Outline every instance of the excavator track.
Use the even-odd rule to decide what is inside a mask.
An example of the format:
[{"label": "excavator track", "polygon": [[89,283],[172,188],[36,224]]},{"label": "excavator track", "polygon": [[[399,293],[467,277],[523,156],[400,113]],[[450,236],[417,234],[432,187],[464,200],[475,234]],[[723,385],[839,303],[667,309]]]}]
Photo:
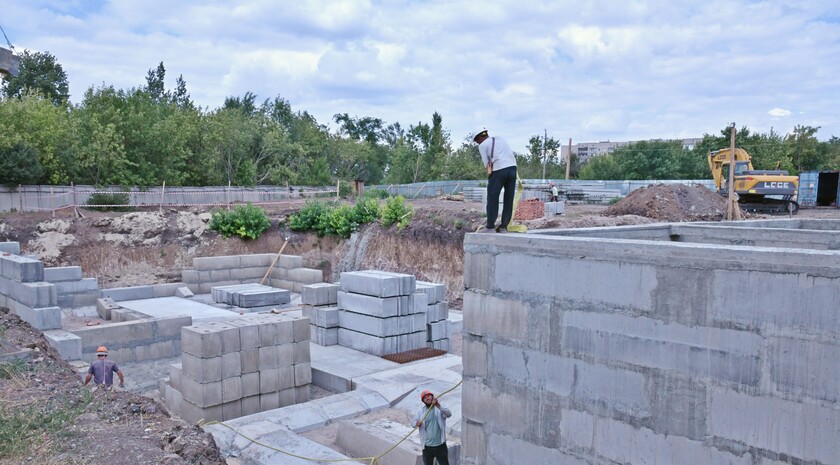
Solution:
[{"label": "excavator track", "polygon": [[762,202],[750,202],[740,203],[741,210],[749,212],[772,214],[777,214],[794,215],[798,213],[800,207],[796,201],[769,198],[765,198]]}]

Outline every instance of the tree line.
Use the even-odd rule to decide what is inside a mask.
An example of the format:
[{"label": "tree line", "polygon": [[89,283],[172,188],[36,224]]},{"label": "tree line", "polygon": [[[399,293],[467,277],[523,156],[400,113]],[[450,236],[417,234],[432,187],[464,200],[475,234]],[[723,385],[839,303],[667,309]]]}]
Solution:
[{"label": "tree line", "polygon": [[[476,146],[466,139],[453,141],[439,113],[431,114],[431,121],[411,124],[388,123],[379,118],[336,113],[332,119],[338,129],[331,130],[306,111],[296,110],[281,96],[260,100],[251,92],[226,98],[220,108],[199,108],[191,99],[184,76],[177,77],[174,89],[165,86],[166,69],[163,63],[149,70],[143,83],[129,89],[117,89],[112,85],[90,86],[76,105],[69,102],[67,75],[52,54],[23,52],[18,77],[4,76],[0,97],[0,183],[13,186],[20,184],[78,184],[134,186],[237,185],[329,185],[338,180],[363,180],[369,184],[478,179],[486,177]],[[685,149],[678,140],[639,142],[581,164],[573,155],[570,174],[581,179],[694,179],[711,177],[705,162],[708,151],[729,146],[727,129],[718,136],[706,135],[694,149]],[[744,127],[738,133],[739,146],[749,150],[758,169],[779,166],[792,172],[838,167],[840,143],[836,137],[824,143],[814,137],[819,128],[797,126],[790,135],[754,134]],[[524,153],[516,153],[521,178],[564,178],[566,161],[560,158],[560,142],[552,137],[532,135]]]}]

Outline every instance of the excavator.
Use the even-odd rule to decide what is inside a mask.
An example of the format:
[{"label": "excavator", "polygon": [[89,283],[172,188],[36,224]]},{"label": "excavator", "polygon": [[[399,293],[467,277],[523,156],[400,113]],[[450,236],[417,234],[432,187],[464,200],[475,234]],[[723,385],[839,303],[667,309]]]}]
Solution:
[{"label": "excavator", "polygon": [[[735,153],[734,190],[737,195],[740,206],[743,210],[766,213],[783,213],[796,214],[800,208],[796,200],[799,182],[799,177],[790,175],[784,170],[754,170],[750,155],[744,149],[736,148]],[[719,194],[726,196],[728,192],[727,184],[731,152],[729,148],[708,152],[708,162]]]}]

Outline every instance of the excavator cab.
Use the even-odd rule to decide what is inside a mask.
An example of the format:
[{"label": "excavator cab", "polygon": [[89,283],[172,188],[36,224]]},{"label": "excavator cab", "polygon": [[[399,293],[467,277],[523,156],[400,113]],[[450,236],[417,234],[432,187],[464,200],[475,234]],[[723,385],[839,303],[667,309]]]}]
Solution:
[{"label": "excavator cab", "polygon": [[735,161],[734,190],[738,196],[741,208],[745,210],[768,213],[796,213],[799,208],[796,198],[799,181],[798,177],[789,175],[787,171],[781,170],[753,170],[750,156],[744,149],[736,148],[733,158],[730,149],[725,149],[709,152],[708,159],[709,166],[712,173],[717,191],[722,195],[726,195],[728,190],[729,168],[732,157]]}]

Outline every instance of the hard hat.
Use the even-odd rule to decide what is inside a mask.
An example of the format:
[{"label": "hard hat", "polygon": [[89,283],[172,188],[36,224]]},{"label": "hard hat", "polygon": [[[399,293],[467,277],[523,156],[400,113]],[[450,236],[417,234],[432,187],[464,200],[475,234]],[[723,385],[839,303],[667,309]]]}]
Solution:
[{"label": "hard hat", "polygon": [[96,351],[97,355],[107,355],[108,353],[108,351],[106,347],[104,346],[99,346]]},{"label": "hard hat", "polygon": [[433,393],[431,391],[427,390],[423,390],[420,395],[421,401],[423,400],[426,395],[433,395]]},{"label": "hard hat", "polygon": [[486,135],[487,129],[483,127],[481,127],[474,130],[470,133],[470,140],[474,141],[476,137],[477,137],[483,133]]}]

